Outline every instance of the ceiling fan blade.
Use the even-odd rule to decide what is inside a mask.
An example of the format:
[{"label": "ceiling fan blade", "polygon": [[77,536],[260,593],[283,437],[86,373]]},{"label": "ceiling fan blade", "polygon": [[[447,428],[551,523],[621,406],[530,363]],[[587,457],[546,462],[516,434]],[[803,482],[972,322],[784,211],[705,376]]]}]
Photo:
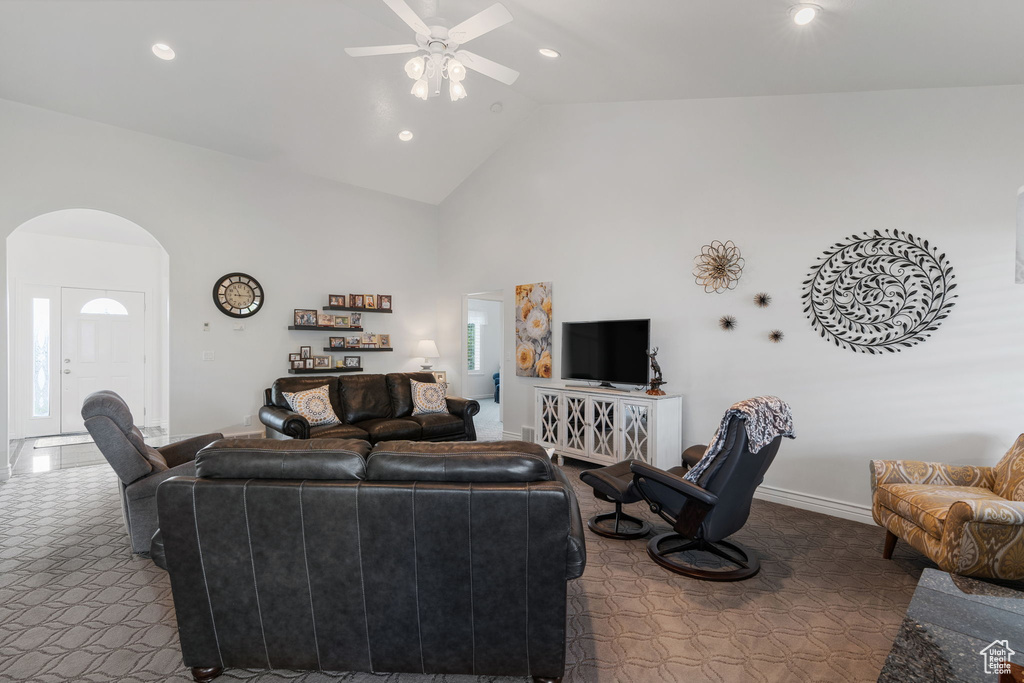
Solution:
[{"label": "ceiling fan blade", "polygon": [[450,29],[449,38],[459,44],[463,44],[484,34],[511,22],[513,18],[509,11],[500,2],[495,4]]},{"label": "ceiling fan blade", "polygon": [[345,53],[353,57],[359,57],[398,54],[415,52],[419,50],[419,46],[411,44],[403,45],[378,46],[368,47],[355,47],[345,48]]},{"label": "ceiling fan blade", "polygon": [[487,76],[507,85],[511,85],[516,81],[520,74],[515,70],[465,50],[460,50],[456,52],[456,57],[462,62],[465,67]]},{"label": "ceiling fan blade", "polygon": [[386,5],[393,11],[409,26],[419,35],[430,36],[430,29],[426,24],[404,0],[383,0]]}]

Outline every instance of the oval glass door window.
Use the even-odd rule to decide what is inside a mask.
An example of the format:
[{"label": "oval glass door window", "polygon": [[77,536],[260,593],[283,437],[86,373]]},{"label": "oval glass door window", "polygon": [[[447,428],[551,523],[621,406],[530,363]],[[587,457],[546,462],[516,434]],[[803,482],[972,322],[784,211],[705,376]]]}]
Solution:
[{"label": "oval glass door window", "polygon": [[124,305],[114,299],[102,297],[91,300],[82,307],[80,314],[120,315],[128,315],[128,311]]}]

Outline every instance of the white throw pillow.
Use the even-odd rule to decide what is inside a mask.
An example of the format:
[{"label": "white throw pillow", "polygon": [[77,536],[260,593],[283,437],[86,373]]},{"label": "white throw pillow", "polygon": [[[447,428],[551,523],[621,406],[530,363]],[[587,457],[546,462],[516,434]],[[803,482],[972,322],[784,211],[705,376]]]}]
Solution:
[{"label": "white throw pillow", "polygon": [[413,404],[414,406],[413,415],[441,413],[448,413],[446,398],[447,388],[447,383],[441,382],[421,382],[410,379]]},{"label": "white throw pillow", "polygon": [[317,388],[298,392],[282,392],[294,412],[299,414],[306,418],[311,426],[317,426],[335,424],[340,422],[331,404],[328,384]]}]

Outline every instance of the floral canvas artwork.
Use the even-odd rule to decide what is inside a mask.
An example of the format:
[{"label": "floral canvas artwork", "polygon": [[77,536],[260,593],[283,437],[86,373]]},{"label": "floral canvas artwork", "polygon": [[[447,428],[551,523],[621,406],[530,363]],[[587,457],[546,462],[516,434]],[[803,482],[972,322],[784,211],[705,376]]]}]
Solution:
[{"label": "floral canvas artwork", "polygon": [[516,376],[552,378],[552,282],[516,285]]}]

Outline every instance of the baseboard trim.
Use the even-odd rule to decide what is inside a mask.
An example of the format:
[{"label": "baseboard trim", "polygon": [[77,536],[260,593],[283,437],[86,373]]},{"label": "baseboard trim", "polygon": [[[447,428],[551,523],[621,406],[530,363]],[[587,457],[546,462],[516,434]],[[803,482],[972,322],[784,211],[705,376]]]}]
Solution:
[{"label": "baseboard trim", "polygon": [[875,525],[870,507],[866,506],[784,489],[762,485],[754,493],[755,498],[824,514],[870,525]]}]

